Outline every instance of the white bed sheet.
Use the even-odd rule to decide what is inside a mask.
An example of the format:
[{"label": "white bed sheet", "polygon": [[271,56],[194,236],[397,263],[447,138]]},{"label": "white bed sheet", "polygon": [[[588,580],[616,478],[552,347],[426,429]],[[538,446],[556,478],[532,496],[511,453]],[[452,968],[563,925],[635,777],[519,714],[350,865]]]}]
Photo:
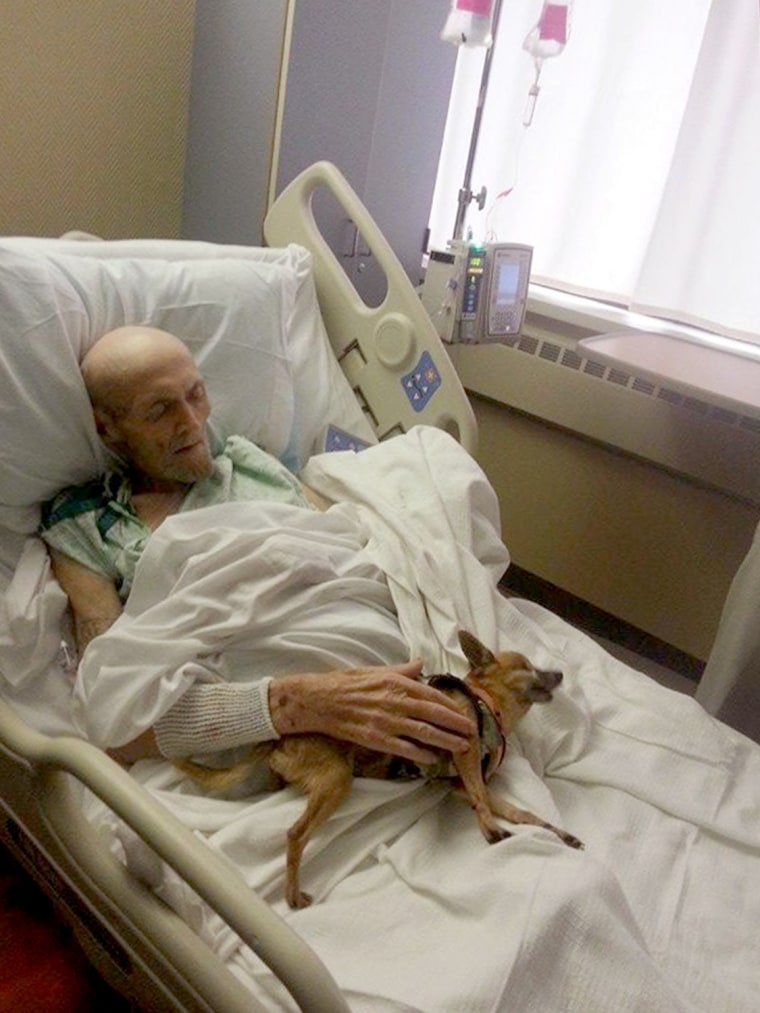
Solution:
[{"label": "white bed sheet", "polygon": [[[495,498],[477,465],[443,432],[419,429],[357,455],[321,455],[308,464],[304,478],[340,505],[312,519],[314,552],[333,537],[360,540],[366,558],[385,572],[410,653],[424,657],[427,670],[463,671],[454,633],[462,625],[495,646],[520,648],[542,666],[560,662],[566,678],[552,705],[533,708],[513,739],[495,784],[507,797],[570,829],[588,844],[584,852],[570,851],[547,832],[525,827],[498,845],[486,846],[469,809],[439,786],[357,781],[347,802],[309,846],[304,865],[304,884],[318,899],[311,909],[291,913],[282,899],[285,832],[302,808],[295,789],[237,799],[207,797],[163,761],[136,764],[133,775],[212,846],[222,852],[319,953],[356,1011],[460,1011],[464,1009],[539,1011],[749,1013],[757,1008],[760,980],[756,940],[760,909],[760,747],[708,716],[694,700],[663,688],[607,655],[591,640],[539,607],[502,598],[495,585],[505,562]],[[171,701],[181,667],[198,653],[217,650],[227,637],[239,660],[268,623],[298,621],[290,606],[295,586],[287,579],[257,597],[258,568],[248,574],[250,595],[242,585],[248,549],[283,517],[222,507],[210,527],[201,515],[174,518],[158,532],[144,558],[145,598],[87,651],[76,693],[90,732],[106,742],[149,721]],[[196,926],[219,954],[274,1010],[291,1008],[287,996],[260,962],[130,835],[116,826],[130,865]],[[140,670],[149,672],[153,693],[123,661],[123,648],[140,649]],[[214,605],[234,591],[234,607],[223,630],[216,628]],[[171,601],[177,634],[166,647],[165,627],[152,622]],[[182,600],[192,612],[203,601],[204,629],[188,635]],[[301,588],[303,606],[313,604],[324,589],[318,575]],[[297,553],[309,560],[308,524],[295,522]],[[338,624],[324,612],[322,642]]]}]

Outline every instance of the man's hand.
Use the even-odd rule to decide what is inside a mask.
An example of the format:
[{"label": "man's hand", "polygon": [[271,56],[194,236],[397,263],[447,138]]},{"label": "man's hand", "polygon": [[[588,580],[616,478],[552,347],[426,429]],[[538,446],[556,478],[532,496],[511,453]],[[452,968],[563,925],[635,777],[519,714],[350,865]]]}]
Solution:
[{"label": "man's hand", "polygon": [[422,666],[420,661],[412,661],[402,665],[330,672],[322,674],[295,674],[277,678],[270,684],[269,697],[270,714],[275,727],[281,735],[314,732],[401,757],[419,764],[432,764],[437,758],[436,749],[462,753],[467,747],[467,738],[476,732],[474,721],[462,714],[447,695],[419,681]]}]

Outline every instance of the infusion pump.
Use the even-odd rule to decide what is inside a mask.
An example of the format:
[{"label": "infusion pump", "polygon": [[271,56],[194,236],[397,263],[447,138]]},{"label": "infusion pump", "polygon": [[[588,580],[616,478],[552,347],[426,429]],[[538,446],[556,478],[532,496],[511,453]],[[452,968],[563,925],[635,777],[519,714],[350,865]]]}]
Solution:
[{"label": "infusion pump", "polygon": [[495,342],[519,335],[525,315],[533,247],[517,244],[492,244],[474,246],[454,240],[446,251],[431,251],[420,298],[440,336],[446,342]]}]

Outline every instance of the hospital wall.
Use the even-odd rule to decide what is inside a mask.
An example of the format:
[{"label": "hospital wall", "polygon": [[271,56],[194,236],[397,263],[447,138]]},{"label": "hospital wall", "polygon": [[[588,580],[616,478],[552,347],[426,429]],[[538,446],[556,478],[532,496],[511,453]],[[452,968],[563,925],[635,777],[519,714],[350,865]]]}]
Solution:
[{"label": "hospital wall", "polygon": [[[457,50],[438,38],[450,5],[449,0],[351,0],[321,0],[317,3],[289,0],[199,0],[197,5],[185,189],[183,234],[186,238],[259,244],[268,203],[303,169],[322,158],[335,162],[378,222],[406,270],[419,281],[422,254]],[[342,259],[349,273],[358,270],[357,258],[348,249]],[[343,222],[332,226],[343,248]],[[373,273],[365,256],[361,274]]]},{"label": "hospital wall", "polygon": [[665,399],[643,384],[621,386],[619,371],[610,383],[596,370],[586,373],[569,343],[570,356],[532,354],[535,335],[551,330],[554,342],[565,325],[528,314],[520,343],[530,351],[502,346],[456,346],[451,350],[474,405],[479,426],[479,459],[500,497],[503,536],[517,567],[699,660],[708,658],[729,584],[748,549],[760,517],[760,429],[755,420],[711,409],[708,405],[668,390]]},{"label": "hospital wall", "polygon": [[3,170],[0,191],[0,234],[58,235],[70,230],[84,230],[109,238],[180,235],[194,12],[193,0],[131,0],[128,4],[74,0],[4,0],[0,33],[0,164]]}]

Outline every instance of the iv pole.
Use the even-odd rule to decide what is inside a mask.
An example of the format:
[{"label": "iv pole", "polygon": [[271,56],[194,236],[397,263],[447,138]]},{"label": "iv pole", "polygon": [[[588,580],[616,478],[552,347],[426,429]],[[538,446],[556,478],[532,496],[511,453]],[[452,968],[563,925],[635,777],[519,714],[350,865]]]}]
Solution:
[{"label": "iv pole", "polygon": [[471,187],[472,172],[478,144],[484,105],[495,45],[502,0],[494,0],[492,11],[492,31],[493,41],[486,53],[483,66],[478,97],[463,182],[458,194],[458,208],[454,226],[453,239],[460,240],[463,234],[465,217],[470,203],[474,200],[481,211],[484,207],[487,195],[486,187],[482,186],[478,194],[473,194]]}]

